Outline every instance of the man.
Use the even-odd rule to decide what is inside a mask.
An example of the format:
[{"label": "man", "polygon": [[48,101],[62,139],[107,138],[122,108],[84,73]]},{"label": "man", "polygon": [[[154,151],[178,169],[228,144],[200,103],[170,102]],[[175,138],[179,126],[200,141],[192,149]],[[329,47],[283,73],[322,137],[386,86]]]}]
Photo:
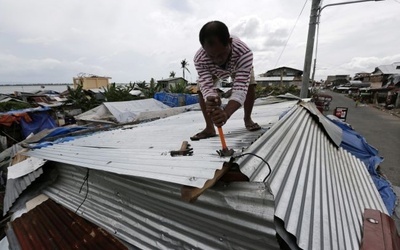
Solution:
[{"label": "man", "polygon": [[[216,136],[214,124],[218,127],[225,125],[231,115],[239,109],[243,104],[244,108],[244,123],[247,130],[252,131],[259,130],[261,127],[251,119],[251,115],[255,98],[255,85],[253,69],[253,56],[252,52],[245,43],[235,37],[230,36],[227,26],[223,23],[219,21],[211,21],[204,25],[200,31],[199,38],[202,46],[197,52],[194,58],[194,63],[199,76],[198,81],[198,85],[200,89],[199,96],[199,101],[207,127],[202,131],[190,138],[193,140],[200,140]],[[220,79],[225,79],[231,76],[233,83],[232,90],[232,94],[228,103],[224,108],[221,108],[221,101],[215,89],[214,84]]]}]

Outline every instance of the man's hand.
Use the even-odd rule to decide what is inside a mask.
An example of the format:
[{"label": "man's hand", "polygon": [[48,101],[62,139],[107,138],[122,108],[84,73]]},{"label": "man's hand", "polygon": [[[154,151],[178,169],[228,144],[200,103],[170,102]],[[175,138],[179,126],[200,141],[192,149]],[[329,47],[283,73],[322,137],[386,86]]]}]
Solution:
[{"label": "man's hand", "polygon": [[219,107],[215,109],[211,115],[211,118],[213,122],[217,127],[221,127],[226,124],[227,120],[228,120],[228,116],[226,112],[221,108]]},{"label": "man's hand", "polygon": [[211,115],[216,109],[220,108],[221,104],[221,100],[219,96],[211,96],[207,97],[205,102],[206,106],[206,111],[208,115]]},{"label": "man's hand", "polygon": [[208,96],[206,100],[206,109],[207,113],[211,118],[214,124],[218,127],[219,127],[223,126],[226,122],[228,118],[228,116],[226,112],[220,107],[221,105],[221,100],[219,96]]}]

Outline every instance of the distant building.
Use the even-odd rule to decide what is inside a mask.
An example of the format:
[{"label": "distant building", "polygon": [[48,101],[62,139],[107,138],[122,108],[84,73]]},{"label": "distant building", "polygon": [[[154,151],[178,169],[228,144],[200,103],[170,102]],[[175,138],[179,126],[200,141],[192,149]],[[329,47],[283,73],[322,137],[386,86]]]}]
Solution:
[{"label": "distant building", "polygon": [[158,83],[161,84],[163,89],[168,89],[175,86],[177,84],[181,82],[183,82],[187,85],[188,83],[189,82],[182,77],[174,77],[172,78],[168,78],[160,80],[157,80]]},{"label": "distant building", "polygon": [[343,85],[349,83],[350,79],[350,75],[329,75],[325,83],[328,86],[336,86]]},{"label": "distant building", "polygon": [[93,76],[82,76],[74,77],[73,80],[73,86],[75,90],[79,85],[82,85],[84,90],[95,89],[99,89],[105,87],[107,87],[109,84],[109,79],[111,79],[111,77],[104,77],[92,75]]},{"label": "distant building", "polygon": [[297,87],[301,87],[302,77],[303,71],[296,69],[288,67],[281,67],[274,69],[270,70],[265,73],[261,74],[255,79],[258,85],[263,86],[281,85],[284,86],[296,85]]},{"label": "distant building", "polygon": [[359,72],[358,74],[357,72],[353,78],[353,80],[358,80],[362,82],[370,82],[370,79],[371,73],[363,72]]},{"label": "distant building", "polygon": [[400,74],[400,62],[396,62],[390,65],[381,65],[375,68],[375,69],[371,74],[371,82],[374,84],[372,85],[377,85],[380,87],[381,87],[386,84],[388,79],[391,75]]}]

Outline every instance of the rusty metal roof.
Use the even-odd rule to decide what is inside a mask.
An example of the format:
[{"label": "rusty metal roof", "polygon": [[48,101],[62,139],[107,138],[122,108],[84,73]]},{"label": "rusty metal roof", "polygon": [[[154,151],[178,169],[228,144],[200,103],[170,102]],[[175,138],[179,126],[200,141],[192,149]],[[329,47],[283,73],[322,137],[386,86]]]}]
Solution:
[{"label": "rusty metal roof", "polygon": [[20,217],[9,223],[6,232],[11,249],[17,249],[27,250],[36,249],[118,249],[129,249],[124,244],[103,229],[77,215],[60,205],[49,199]]}]

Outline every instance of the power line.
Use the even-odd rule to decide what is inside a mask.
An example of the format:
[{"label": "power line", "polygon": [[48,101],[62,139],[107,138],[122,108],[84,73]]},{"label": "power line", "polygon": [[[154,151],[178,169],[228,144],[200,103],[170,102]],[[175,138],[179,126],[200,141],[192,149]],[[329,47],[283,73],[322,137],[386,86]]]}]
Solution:
[{"label": "power line", "polygon": [[301,10],[293,27],[285,44],[276,62],[275,67],[276,67],[279,62],[280,59],[283,53],[284,52],[287,45],[296,26],[301,15],[302,14],[307,2],[309,1],[307,0],[306,0]]}]

